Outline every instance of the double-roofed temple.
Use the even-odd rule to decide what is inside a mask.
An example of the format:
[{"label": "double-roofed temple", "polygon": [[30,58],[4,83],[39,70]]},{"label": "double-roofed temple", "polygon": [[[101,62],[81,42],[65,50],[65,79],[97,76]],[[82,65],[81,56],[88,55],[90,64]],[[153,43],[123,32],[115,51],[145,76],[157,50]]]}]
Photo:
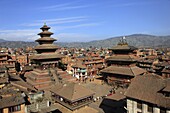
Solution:
[{"label": "double-roofed temple", "polygon": [[107,68],[104,69],[100,71],[102,74],[104,81],[110,85],[116,86],[127,87],[131,81],[131,79],[138,75],[140,75],[146,72],[146,71],[136,66],[137,59],[135,55],[134,56],[134,51],[138,48],[132,47],[134,46],[129,46],[125,38],[124,36],[117,45],[109,49],[112,51],[112,55],[108,58],[106,60]]},{"label": "double-roofed temple", "polygon": [[[95,93],[95,92],[91,91],[93,90],[88,89],[80,84],[75,83],[71,82],[69,84],[69,82],[63,85],[61,85],[55,86],[48,90],[50,90],[52,94],[52,97],[55,101],[56,102],[60,104],[61,106],[62,104],[62,109],[64,109],[71,112],[68,113],[72,113],[76,112],[77,109],[78,111],[82,109],[86,108],[87,111],[87,106],[91,103],[93,102],[93,97]],[[64,112],[63,110],[62,112]],[[93,112],[92,110],[91,112]],[[89,107],[88,108],[89,110]]]}]

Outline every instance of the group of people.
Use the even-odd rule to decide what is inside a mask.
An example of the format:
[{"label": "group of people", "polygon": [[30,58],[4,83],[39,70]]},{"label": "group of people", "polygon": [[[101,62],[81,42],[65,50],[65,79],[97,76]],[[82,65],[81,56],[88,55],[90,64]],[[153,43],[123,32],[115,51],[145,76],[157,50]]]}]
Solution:
[{"label": "group of people", "polygon": [[94,81],[95,76],[86,76],[88,75],[82,76],[78,75],[74,75],[75,78],[76,76],[76,81],[82,82],[81,81],[86,83],[86,82],[89,78],[90,83],[92,81]]}]

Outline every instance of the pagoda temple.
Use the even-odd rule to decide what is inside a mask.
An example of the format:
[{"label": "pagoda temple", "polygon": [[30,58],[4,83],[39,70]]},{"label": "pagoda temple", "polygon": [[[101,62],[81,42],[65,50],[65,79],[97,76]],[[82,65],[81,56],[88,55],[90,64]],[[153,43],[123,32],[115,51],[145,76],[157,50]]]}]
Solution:
[{"label": "pagoda temple", "polygon": [[62,56],[57,53],[56,51],[59,47],[58,46],[53,44],[54,41],[56,41],[56,39],[49,37],[52,35],[54,35],[52,34],[54,33],[47,31],[51,28],[49,27],[45,24],[44,26],[40,28],[43,31],[38,34],[39,36],[40,34],[40,38],[35,41],[39,43],[39,45],[35,47],[35,49],[37,52],[37,54],[32,56],[31,59],[33,63],[40,65],[45,68],[48,66],[52,67],[56,67],[58,63],[58,62],[61,58]]},{"label": "pagoda temple", "polygon": [[106,60],[107,68],[104,69],[100,71],[103,77],[104,81],[110,85],[123,87],[127,87],[130,83],[132,78],[133,78],[138,75],[145,73],[145,70],[142,69],[136,66],[137,59],[134,53],[134,51],[138,48],[132,47],[134,46],[129,46],[124,36],[117,45],[117,46],[110,48],[111,52],[112,50],[112,55],[108,58]]},{"label": "pagoda temple", "polygon": [[38,39],[35,41],[39,43],[39,45],[35,47],[35,49],[37,52],[38,53],[32,56],[31,55],[31,60],[33,64],[34,64],[36,68],[31,71],[25,73],[26,81],[28,83],[33,87],[37,89],[38,90],[42,90],[46,89],[50,87],[56,83],[60,81],[58,81],[59,76],[57,72],[57,69],[59,60],[61,60],[62,56],[58,53],[56,52],[59,47],[53,44],[54,41],[56,41],[56,39],[49,37],[54,33],[47,31],[51,28],[46,25],[45,25],[39,29],[41,29],[43,31],[37,35],[39,35],[42,37]]}]

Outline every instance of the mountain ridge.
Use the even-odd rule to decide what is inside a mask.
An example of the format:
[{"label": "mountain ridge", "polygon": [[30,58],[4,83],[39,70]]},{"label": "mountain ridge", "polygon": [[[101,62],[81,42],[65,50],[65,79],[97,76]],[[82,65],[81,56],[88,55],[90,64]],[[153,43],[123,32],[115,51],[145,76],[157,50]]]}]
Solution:
[{"label": "mountain ridge", "polygon": [[[164,36],[158,36],[146,34],[131,34],[133,35],[129,35],[125,36],[127,41],[129,44],[130,45],[138,47],[170,47],[170,35]],[[55,43],[62,47],[80,47],[87,48],[91,46],[100,48],[98,47],[108,48],[116,45],[123,36],[115,36],[117,37],[112,37],[105,39],[99,40],[95,40],[87,42],[57,42]],[[3,39],[0,39],[0,46],[3,47],[8,47],[15,48],[31,46],[32,47],[37,45],[37,43],[36,42],[32,42],[16,41],[7,41]]]},{"label": "mountain ridge", "polygon": [[5,42],[7,40],[1,39],[0,38],[0,42]]}]

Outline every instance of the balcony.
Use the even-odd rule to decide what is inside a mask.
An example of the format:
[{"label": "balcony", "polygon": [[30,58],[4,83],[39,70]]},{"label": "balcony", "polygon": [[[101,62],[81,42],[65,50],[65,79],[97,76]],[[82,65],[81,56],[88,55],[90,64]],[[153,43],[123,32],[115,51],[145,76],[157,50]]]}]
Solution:
[{"label": "balcony", "polygon": [[77,101],[73,103],[72,103],[68,101],[63,100],[63,101],[60,100],[54,97],[53,98],[54,100],[67,108],[73,111],[74,110],[87,105],[93,102],[93,100],[91,99],[85,99]]}]

